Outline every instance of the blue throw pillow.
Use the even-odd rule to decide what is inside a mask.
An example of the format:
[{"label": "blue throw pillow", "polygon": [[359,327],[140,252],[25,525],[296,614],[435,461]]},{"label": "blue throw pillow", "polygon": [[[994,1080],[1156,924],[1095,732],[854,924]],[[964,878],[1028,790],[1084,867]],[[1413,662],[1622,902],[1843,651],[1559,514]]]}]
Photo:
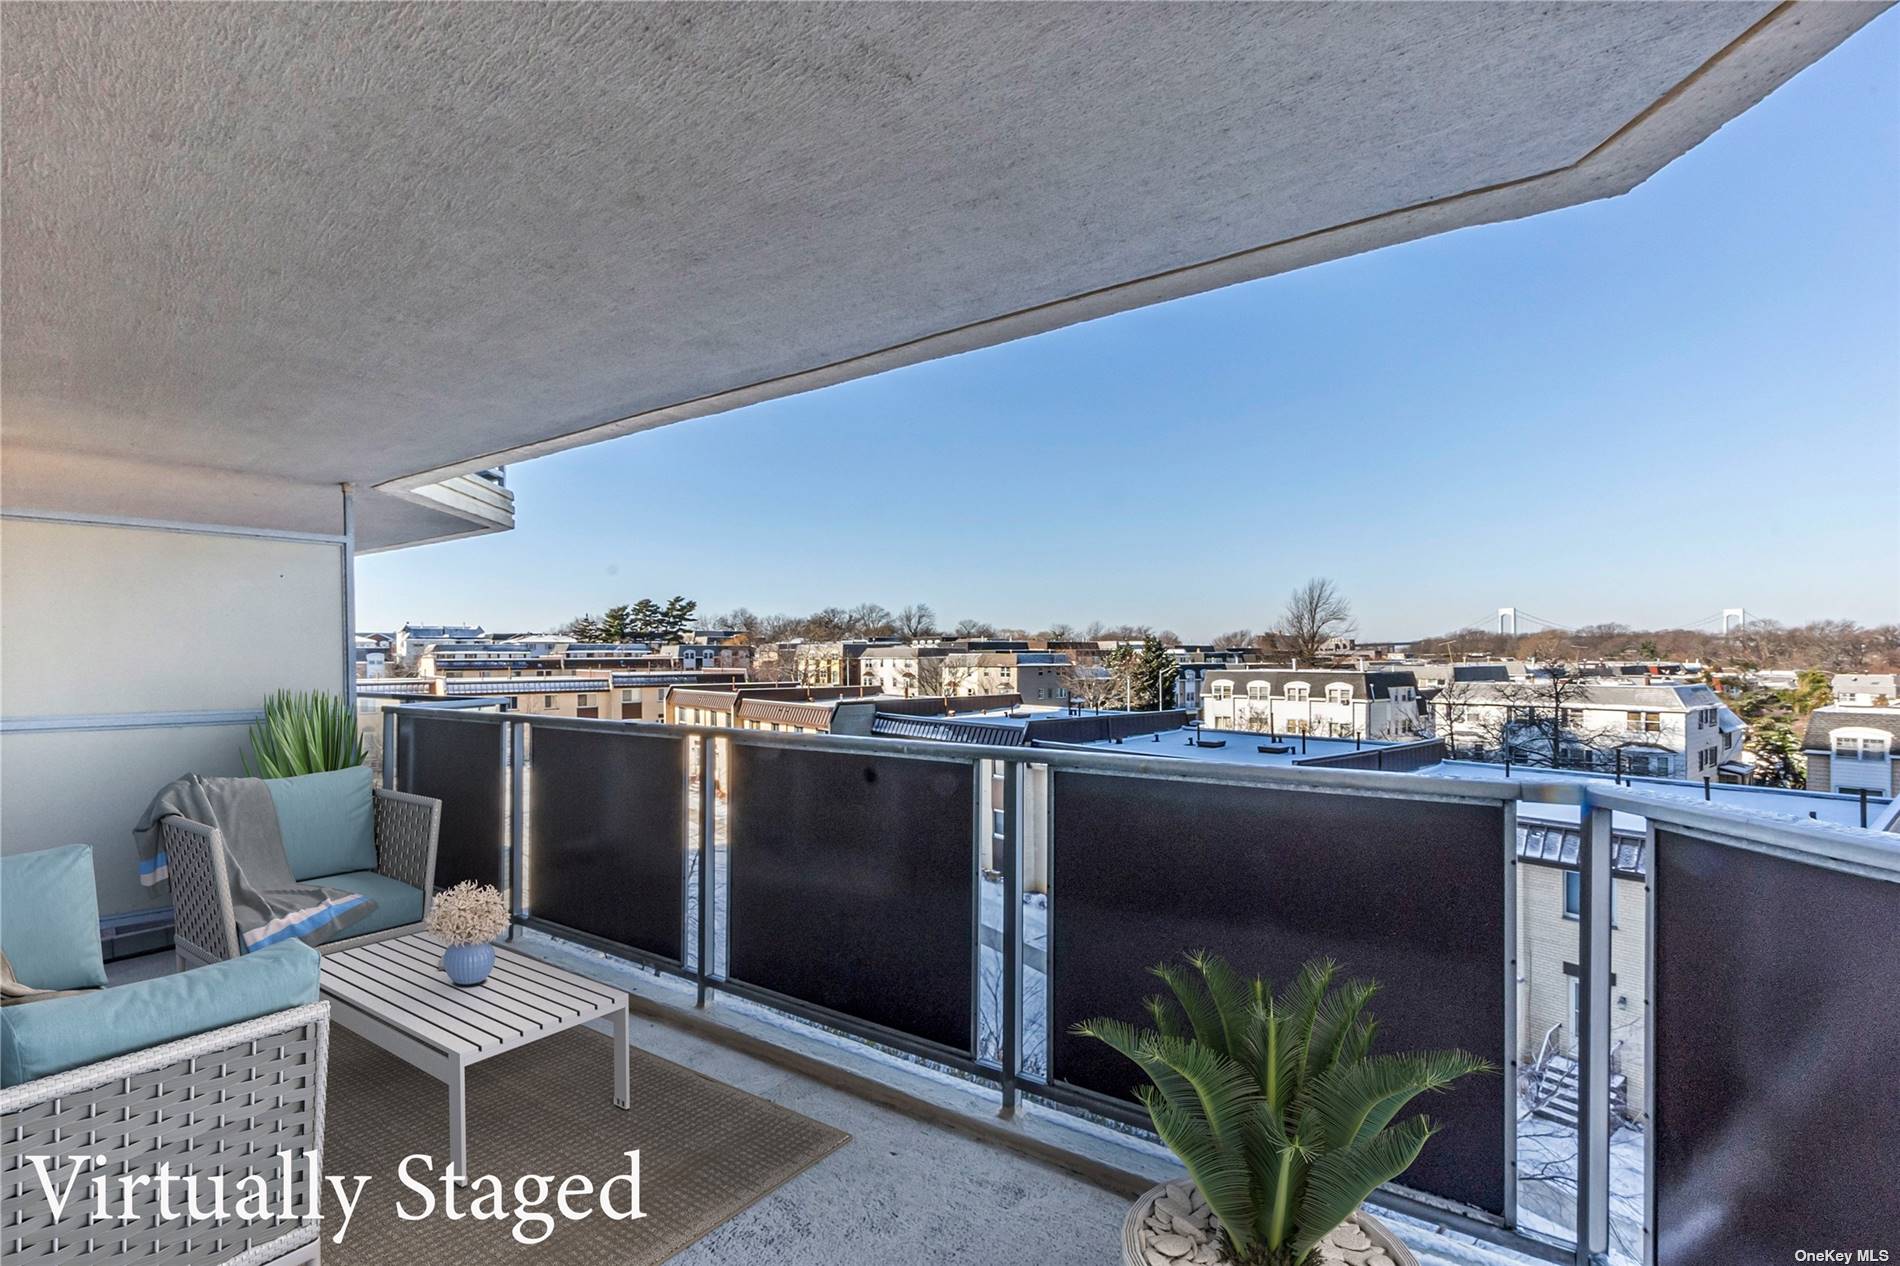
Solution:
[{"label": "blue throw pillow", "polygon": [[337,874],[377,868],[374,834],[371,769],[365,765],[343,770],[264,781],[275,807],[292,876],[302,882]]},{"label": "blue throw pillow", "polygon": [[32,988],[57,990],[99,987],[106,983],[91,849],[86,844],[63,847],[0,857],[0,944],[18,980]]},{"label": "blue throw pillow", "polygon": [[237,959],[87,994],[10,1006],[0,1010],[0,1085],[15,1085],[318,1000],[321,956],[302,942],[288,941]]}]

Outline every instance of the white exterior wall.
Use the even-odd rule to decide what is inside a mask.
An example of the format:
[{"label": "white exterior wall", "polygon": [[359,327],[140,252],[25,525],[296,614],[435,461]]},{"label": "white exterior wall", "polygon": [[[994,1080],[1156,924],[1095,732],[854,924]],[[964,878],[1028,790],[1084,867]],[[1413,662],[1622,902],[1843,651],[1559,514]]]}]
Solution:
[{"label": "white exterior wall", "polygon": [[[346,672],[341,546],[330,543],[10,518],[0,525],[0,691],[6,718],[0,737],[0,848],[11,854],[81,842],[92,846],[102,915],[168,905],[169,892],[139,884],[131,830],[158,788],[183,773],[241,774],[249,721],[274,689],[340,691]],[[230,638],[232,628],[270,631],[268,636]]]},{"label": "white exterior wall", "polygon": [[1416,732],[1417,707],[1411,689],[1395,690],[1395,698],[1376,700],[1354,698],[1350,703],[1328,701],[1323,684],[1314,681],[1308,701],[1289,700],[1277,693],[1261,699],[1248,696],[1245,683],[1238,682],[1232,698],[1220,698],[1213,688],[1222,678],[1212,674],[1203,681],[1198,703],[1203,727],[1278,733],[1299,732],[1310,724],[1310,733],[1320,736],[1383,738],[1405,737]]}]

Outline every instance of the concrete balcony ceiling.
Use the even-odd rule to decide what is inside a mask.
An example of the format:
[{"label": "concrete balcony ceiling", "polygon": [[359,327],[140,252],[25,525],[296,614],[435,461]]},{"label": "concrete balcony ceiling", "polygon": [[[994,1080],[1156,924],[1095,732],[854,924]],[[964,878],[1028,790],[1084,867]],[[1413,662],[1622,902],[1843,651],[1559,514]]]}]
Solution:
[{"label": "concrete balcony ceiling", "polygon": [[338,481],[365,488],[359,535],[370,548],[477,529],[443,497],[394,496],[475,468],[583,444],[1466,225],[1508,219],[1627,191],[1865,24],[1879,4],[1643,3],[1638,4],[350,6],[4,6],[5,483],[7,506],[333,530]]}]

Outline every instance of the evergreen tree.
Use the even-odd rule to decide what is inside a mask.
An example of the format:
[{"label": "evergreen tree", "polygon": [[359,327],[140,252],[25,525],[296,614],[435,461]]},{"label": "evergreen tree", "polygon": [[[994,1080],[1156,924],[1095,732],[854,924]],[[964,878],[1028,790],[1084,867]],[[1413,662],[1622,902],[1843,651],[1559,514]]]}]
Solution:
[{"label": "evergreen tree", "polygon": [[667,601],[662,612],[660,633],[663,640],[679,642],[693,625],[697,607],[696,601],[688,600],[682,596],[676,595]]},{"label": "evergreen tree", "polygon": [[1118,702],[1133,710],[1152,710],[1158,707],[1157,687],[1160,691],[1160,707],[1172,698],[1178,668],[1159,640],[1150,636],[1144,638],[1140,646],[1125,642],[1114,649],[1105,660],[1115,686],[1109,700],[1111,705]]},{"label": "evergreen tree", "polygon": [[605,640],[603,624],[588,613],[571,620],[556,631],[577,642],[596,642]]},{"label": "evergreen tree", "polygon": [[1778,721],[1767,721],[1760,725],[1750,737],[1756,759],[1754,778],[1759,785],[1803,789],[1806,781],[1799,740],[1788,726]]},{"label": "evergreen tree", "polygon": [[602,636],[597,640],[613,642],[622,642],[630,640],[631,620],[632,616],[630,608],[623,603],[607,609],[601,628]]},{"label": "evergreen tree", "polygon": [[665,613],[661,606],[649,598],[643,597],[634,604],[629,614],[627,635],[630,640],[645,640],[657,638],[664,629]]}]

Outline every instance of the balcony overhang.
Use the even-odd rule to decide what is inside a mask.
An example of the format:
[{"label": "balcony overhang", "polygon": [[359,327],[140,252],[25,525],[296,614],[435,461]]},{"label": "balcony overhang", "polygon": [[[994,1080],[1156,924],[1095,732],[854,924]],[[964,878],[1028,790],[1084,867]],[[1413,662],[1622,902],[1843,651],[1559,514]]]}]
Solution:
[{"label": "balcony overhang", "polygon": [[1588,5],[1018,6],[4,6],[5,478],[8,505],[177,518],[180,505],[328,531],[338,482],[362,488],[358,536],[370,548],[493,529],[460,500],[416,491],[477,468],[593,442],[1468,225],[1504,220],[1626,192],[1871,20],[1882,4],[1750,3]]}]

